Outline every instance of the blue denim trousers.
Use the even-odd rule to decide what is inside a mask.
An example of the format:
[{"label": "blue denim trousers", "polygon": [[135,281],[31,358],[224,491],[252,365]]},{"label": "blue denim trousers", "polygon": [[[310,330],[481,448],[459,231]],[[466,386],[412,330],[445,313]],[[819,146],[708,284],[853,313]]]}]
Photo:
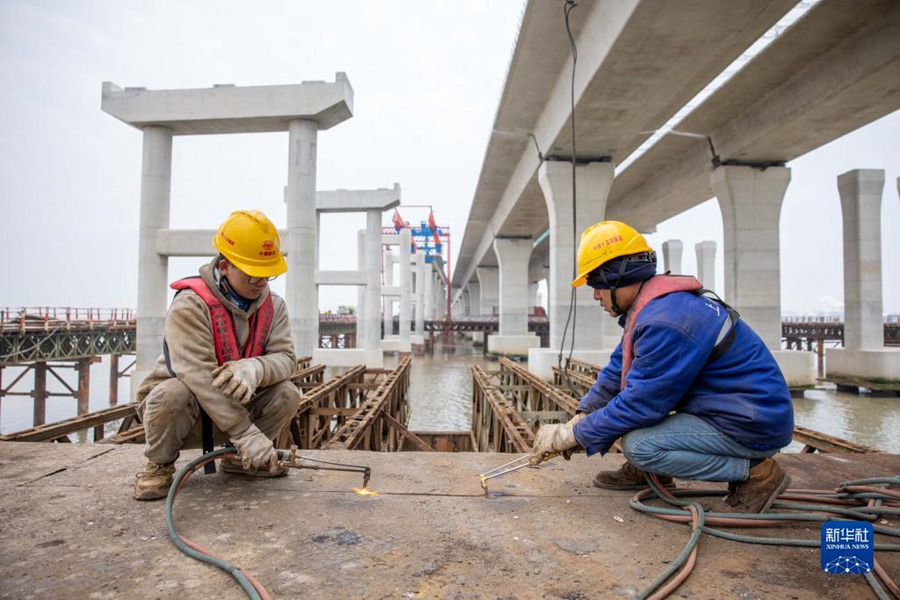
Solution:
[{"label": "blue denim trousers", "polygon": [[665,417],[660,423],[651,427],[635,430],[622,437],[623,452],[628,461],[643,471],[665,474],[681,478],[721,482],[743,481],[748,478],[750,459],[760,459],[773,456],[779,449],[758,451],[746,448],[699,417],[690,414],[679,413]]}]

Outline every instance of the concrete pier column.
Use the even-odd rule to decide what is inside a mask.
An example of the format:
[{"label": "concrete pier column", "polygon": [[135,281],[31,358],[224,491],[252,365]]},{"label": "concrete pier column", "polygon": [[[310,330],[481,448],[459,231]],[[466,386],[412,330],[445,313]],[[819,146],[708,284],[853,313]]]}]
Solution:
[{"label": "concrete pier column", "polygon": [[424,251],[418,250],[415,254],[415,319],[415,330],[418,335],[424,335],[425,294],[426,265]]},{"label": "concrete pier column", "polygon": [[165,127],[148,126],[143,128],[143,143],[140,210],[136,364],[131,379],[131,398],[135,397],[138,388],[147,374],[153,370],[157,359],[162,352],[163,326],[167,307],[168,275],[168,258],[156,253],[156,239],[159,230],[169,228],[170,212],[173,132]]},{"label": "concrete pier column", "polygon": [[489,316],[494,314],[494,310],[499,304],[499,268],[491,266],[480,266],[476,268],[476,274],[479,280],[480,288],[480,297],[481,301],[480,314]]},{"label": "concrete pier column", "polygon": [[884,170],[870,169],[857,169],[838,176],[838,186],[841,202],[843,225],[844,287],[844,345],[846,349],[859,350],[884,349],[881,229],[881,208],[884,183]]},{"label": "concrete pier column", "polygon": [[538,299],[537,297],[539,289],[539,282],[529,282],[528,285],[528,294],[527,298],[528,306],[528,313],[531,314],[538,305]]},{"label": "concrete pier column", "polygon": [[695,244],[697,271],[697,277],[705,288],[715,291],[716,287],[715,274],[716,274],[715,267],[716,241],[703,241]]},{"label": "concrete pier column", "polygon": [[[469,309],[468,314],[472,316],[478,316],[482,315],[481,294],[481,287],[480,282],[474,279],[468,283],[469,295]],[[479,345],[484,341],[481,332],[468,332],[467,334],[474,344]]]},{"label": "concrete pier column", "polygon": [[447,314],[447,300],[446,291],[438,268],[434,267],[432,270],[433,290],[434,296],[434,318],[441,318]]},{"label": "concrete pier column", "polygon": [[682,240],[669,240],[662,243],[662,248],[665,270],[677,275],[683,273],[682,265],[683,245]]},{"label": "concrete pier column", "polygon": [[[369,347],[368,340],[368,330],[366,326],[367,320],[367,306],[368,302],[367,293],[367,286],[356,286],[356,334],[357,338],[356,343],[357,348],[364,349]],[[358,255],[357,266],[360,271],[365,271],[367,267],[366,248],[366,230],[357,230],[357,245]]]},{"label": "concrete pier column", "polygon": [[[550,324],[549,349],[533,349],[529,351],[529,370],[544,379],[552,378],[552,366],[557,365],[557,355],[561,349],[572,293],[571,282],[575,275],[575,256],[582,232],[588,227],[603,220],[615,168],[613,162],[595,162],[576,166],[577,203],[573,197],[571,163],[559,161],[549,161],[541,164],[538,171],[538,179],[545,198],[549,220],[549,265],[547,310]],[[601,365],[607,362],[610,352],[603,350],[606,322],[611,321],[593,299],[591,289],[585,285],[575,291],[576,323],[569,323],[565,345],[566,353],[574,340],[574,357]],[[573,224],[573,202],[575,207]]]},{"label": "concrete pier column", "polygon": [[400,268],[399,274],[400,282],[399,332],[401,352],[410,352],[411,293],[412,268],[411,261],[411,231],[407,228],[403,228],[400,232],[400,240],[398,256]]},{"label": "concrete pier column", "polygon": [[[570,284],[575,275],[575,256],[582,232],[591,225],[603,220],[609,191],[614,175],[614,165],[608,161],[576,166],[576,184],[578,194],[574,225],[572,221],[573,209],[571,163],[561,162],[543,162],[538,172],[540,184],[547,204],[550,229],[549,241],[550,271],[548,279],[549,300],[548,313],[550,321],[550,348],[558,351],[562,342],[562,335],[569,309],[572,288]],[[602,348],[604,333],[605,316],[592,297],[592,290],[586,286],[576,289],[577,326],[567,333],[575,335],[575,349],[598,350]]]},{"label": "concrete pier column", "polygon": [[473,315],[481,315],[481,291],[480,282],[473,280],[468,283],[469,295],[469,310],[468,314]]},{"label": "concrete pier column", "polygon": [[435,287],[433,263],[426,263],[425,264],[424,289],[424,315],[426,319],[433,319],[435,316]]},{"label": "concrete pier column", "polygon": [[826,349],[826,379],[839,385],[869,388],[873,390],[900,390],[900,348],[884,348],[883,293],[881,233],[881,208],[885,174],[881,169],[860,169],[847,172],[838,177],[843,223],[844,285],[844,347]]},{"label": "concrete pier column", "polygon": [[743,166],[725,166],[716,168],[711,175],[711,183],[718,199],[723,218],[724,242],[724,300],[736,308],[744,320],[753,327],[773,354],[789,386],[794,389],[814,387],[817,375],[816,355],[811,352],[781,351],[782,326],[780,286],[780,252],[779,221],[784,195],[791,179],[791,169],[783,167],[771,167],[761,170]]},{"label": "concrete pier column", "polygon": [[315,265],[317,248],[316,225],[316,154],[318,125],[314,120],[296,119],[289,122],[289,151],[288,182],[286,194],[287,208],[287,271],[285,298],[290,319],[295,351],[298,357],[311,356],[318,345],[318,295],[315,283]]},{"label": "concrete pier column", "polygon": [[537,336],[528,333],[528,267],[532,249],[532,240],[528,238],[496,238],[493,244],[499,265],[499,325],[498,334],[489,336],[488,344],[490,351],[498,354],[519,355],[526,355],[529,348],[539,347],[540,341]]},{"label": "concrete pier column", "polygon": [[381,351],[381,254],[381,238],[382,234],[381,217],[381,210],[369,209],[367,213],[367,225],[365,239],[365,251],[366,257],[365,268],[367,273],[365,325],[366,335],[367,365],[376,364],[383,364],[383,357]]},{"label": "concrete pier column", "polygon": [[725,300],[736,308],[761,337],[770,350],[777,351],[781,346],[780,255],[779,222],[783,199],[791,178],[790,168],[772,167],[762,170],[741,166],[716,167],[711,176],[711,182],[718,199],[724,223]]},{"label": "concrete pier column", "polygon": [[[385,337],[393,335],[393,305],[394,301],[391,297],[385,296],[383,298],[384,305],[383,320],[383,329]],[[395,260],[394,254],[389,248],[385,248],[383,255],[384,265],[384,285],[387,287],[393,287],[393,267]]]}]

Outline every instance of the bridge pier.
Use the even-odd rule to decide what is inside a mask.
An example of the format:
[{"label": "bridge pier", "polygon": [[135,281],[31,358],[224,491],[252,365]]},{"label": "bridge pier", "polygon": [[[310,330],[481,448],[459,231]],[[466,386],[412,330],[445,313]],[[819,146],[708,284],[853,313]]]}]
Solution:
[{"label": "bridge pier", "polygon": [[715,275],[716,274],[715,265],[716,243],[713,241],[704,241],[696,244],[695,246],[697,266],[697,276],[705,288],[716,291],[715,284],[716,284]]},{"label": "bridge pier", "polygon": [[[543,192],[549,219],[549,253],[550,263],[548,283],[548,316],[550,325],[549,348],[531,348],[528,353],[529,370],[545,380],[552,379],[552,366],[558,363],[558,354],[565,348],[566,356],[574,337],[574,357],[590,362],[605,364],[612,350],[604,350],[606,345],[605,334],[608,319],[593,299],[591,289],[583,286],[574,291],[576,320],[568,319],[572,293],[571,282],[575,272],[575,254],[582,232],[590,226],[604,219],[609,191],[614,177],[614,164],[610,162],[593,162],[576,165],[577,204],[573,195],[572,164],[564,161],[544,161],[538,169],[538,179]],[[568,331],[563,345],[564,331],[568,321]]]},{"label": "bridge pier", "polygon": [[843,220],[844,286],[845,321],[844,332],[844,348],[828,349],[826,357],[826,379],[839,384],[867,387],[875,390],[900,391],[900,349],[884,349],[883,303],[882,292],[881,208],[884,179],[884,170],[857,169],[840,175],[838,181]]},{"label": "bridge pier", "polygon": [[779,222],[783,200],[791,178],[791,170],[785,167],[769,167],[764,170],[747,166],[721,166],[714,169],[710,178],[713,190],[716,194],[723,217],[725,274],[725,300],[737,309],[759,335],[774,355],[790,388],[814,387],[815,383],[815,358],[811,353],[781,351],[780,247]]},{"label": "bridge pier", "polygon": [[156,244],[158,232],[169,228],[173,137],[173,130],[160,126],[149,126],[142,128],[143,144],[140,207],[140,222],[138,262],[137,341],[136,363],[131,386],[131,396],[134,397],[141,382],[153,369],[162,349],[163,325],[167,307],[168,279],[168,258],[157,253]]},{"label": "bridge pier", "polygon": [[662,246],[662,250],[664,266],[664,270],[677,275],[683,273],[682,265],[683,243],[681,240],[674,239],[663,242]]},{"label": "bridge pier", "polygon": [[530,348],[540,347],[540,338],[528,332],[528,306],[529,302],[528,289],[528,266],[532,248],[532,240],[528,238],[495,238],[494,248],[499,264],[499,324],[498,333],[490,336],[488,343],[492,353],[504,355],[527,355]]}]

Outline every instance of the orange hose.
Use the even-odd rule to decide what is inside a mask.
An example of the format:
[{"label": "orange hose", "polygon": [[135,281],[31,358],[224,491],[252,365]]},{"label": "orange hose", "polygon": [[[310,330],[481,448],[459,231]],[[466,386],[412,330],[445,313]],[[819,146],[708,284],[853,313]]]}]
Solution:
[{"label": "orange hose", "polygon": [[[685,581],[690,574],[696,562],[696,557],[698,552],[699,542],[699,538],[685,563],[685,564],[675,577],[671,579],[659,590],[648,598],[648,600],[662,600],[667,597]],[[699,513],[694,506],[687,507],[691,512],[692,525],[694,530],[699,524]]]}]

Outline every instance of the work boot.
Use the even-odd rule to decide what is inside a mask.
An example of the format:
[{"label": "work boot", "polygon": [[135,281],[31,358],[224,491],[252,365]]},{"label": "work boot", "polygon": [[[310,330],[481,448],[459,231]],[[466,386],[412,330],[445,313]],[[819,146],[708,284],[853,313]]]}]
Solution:
[{"label": "work boot", "polygon": [[243,468],[241,461],[236,459],[224,458],[220,464],[221,470],[226,473],[233,474],[248,475],[246,476],[269,478],[286,476],[289,468],[280,466],[274,471],[270,471],[265,469],[252,472]]},{"label": "work boot", "polygon": [[[644,471],[642,471],[629,462],[625,462],[620,468],[614,471],[602,471],[597,474],[593,481],[593,485],[599,488],[614,490],[621,490],[644,489],[649,487]],[[671,476],[661,474],[657,474],[658,481],[665,487],[674,489],[676,486]]]},{"label": "work boot", "polygon": [[174,462],[165,464],[157,464],[149,461],[142,471],[136,474],[133,495],[134,499],[144,501],[161,499],[167,497],[169,489],[172,483],[175,470],[174,466]]},{"label": "work boot", "polygon": [[748,480],[729,483],[728,493],[721,504],[716,512],[755,513],[767,512],[779,495],[787,489],[791,482],[791,478],[774,459],[768,458],[749,470]]}]

